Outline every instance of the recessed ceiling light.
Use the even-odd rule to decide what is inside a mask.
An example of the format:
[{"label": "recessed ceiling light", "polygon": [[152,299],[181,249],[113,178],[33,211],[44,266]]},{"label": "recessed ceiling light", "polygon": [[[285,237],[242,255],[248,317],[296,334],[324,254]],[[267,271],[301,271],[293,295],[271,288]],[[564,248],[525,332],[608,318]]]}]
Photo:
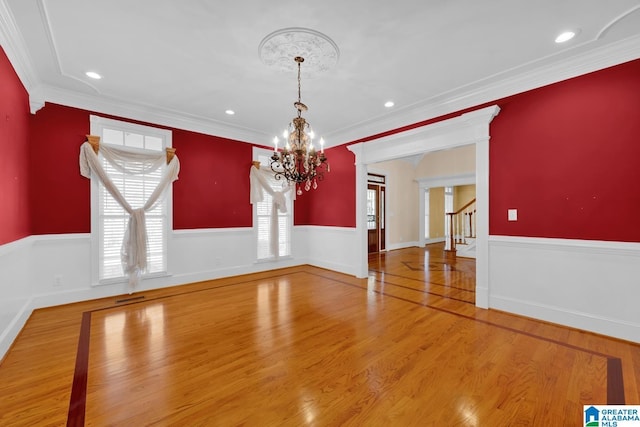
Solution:
[{"label": "recessed ceiling light", "polygon": [[225,110],[225,113],[228,115],[234,115],[235,113],[235,111],[230,109],[226,109],[228,110]]},{"label": "recessed ceiling light", "polygon": [[390,108],[394,106],[395,105],[393,101],[388,101],[383,105],[387,108]]},{"label": "recessed ceiling light", "polygon": [[101,75],[96,72],[90,71],[89,71],[85,73],[86,75],[87,76],[93,79],[101,79],[102,77]]},{"label": "recessed ceiling light", "polygon": [[563,43],[570,40],[576,35],[576,31],[565,31],[558,35],[555,40],[556,43]]}]

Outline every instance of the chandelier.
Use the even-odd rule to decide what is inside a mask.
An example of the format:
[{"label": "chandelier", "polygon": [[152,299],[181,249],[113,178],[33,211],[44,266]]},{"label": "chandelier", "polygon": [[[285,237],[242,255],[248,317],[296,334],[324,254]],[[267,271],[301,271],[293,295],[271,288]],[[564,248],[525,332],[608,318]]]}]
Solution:
[{"label": "chandelier", "polygon": [[302,116],[302,112],[308,110],[307,106],[301,102],[301,81],[300,74],[301,64],[305,59],[297,55],[294,59],[298,67],[298,100],[294,104],[297,114],[283,134],[285,144],[281,151],[277,151],[279,140],[277,135],[274,139],[274,152],[271,158],[271,167],[276,179],[286,179],[289,184],[296,184],[296,194],[302,195],[302,185],[306,191],[317,188],[317,181],[324,179],[324,170],[331,171],[324,153],[324,139],[319,139],[320,149],[319,153],[313,145],[314,134],[309,123]]}]

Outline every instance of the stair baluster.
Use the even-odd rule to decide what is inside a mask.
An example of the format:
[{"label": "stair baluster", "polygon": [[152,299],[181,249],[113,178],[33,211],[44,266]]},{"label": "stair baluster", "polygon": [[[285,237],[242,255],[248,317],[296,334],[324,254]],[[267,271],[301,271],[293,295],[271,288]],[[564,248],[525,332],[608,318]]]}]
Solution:
[{"label": "stair baluster", "polygon": [[448,230],[448,234],[445,238],[445,251],[456,252],[456,245],[466,244],[466,238],[475,238],[476,220],[476,205],[475,207],[476,200],[475,198],[455,212],[449,212],[445,214],[446,228]]}]

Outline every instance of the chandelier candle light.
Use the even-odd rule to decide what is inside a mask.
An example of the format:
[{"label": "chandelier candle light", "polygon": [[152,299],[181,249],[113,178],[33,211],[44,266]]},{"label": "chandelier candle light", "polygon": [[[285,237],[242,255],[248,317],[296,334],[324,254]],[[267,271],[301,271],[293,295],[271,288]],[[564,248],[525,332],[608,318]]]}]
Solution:
[{"label": "chandelier candle light", "polygon": [[298,67],[298,100],[294,104],[297,114],[283,134],[285,144],[281,151],[278,151],[278,137],[274,137],[274,152],[271,158],[271,167],[276,179],[285,178],[289,184],[295,183],[297,195],[302,195],[302,182],[306,191],[317,188],[317,181],[324,179],[324,168],[328,173],[330,169],[324,153],[324,140],[320,138],[320,152],[317,151],[313,144],[314,134],[309,123],[302,117],[302,112],[308,110],[307,106],[301,102],[301,83],[300,73],[301,65],[304,61],[304,57],[296,56],[294,59]]}]

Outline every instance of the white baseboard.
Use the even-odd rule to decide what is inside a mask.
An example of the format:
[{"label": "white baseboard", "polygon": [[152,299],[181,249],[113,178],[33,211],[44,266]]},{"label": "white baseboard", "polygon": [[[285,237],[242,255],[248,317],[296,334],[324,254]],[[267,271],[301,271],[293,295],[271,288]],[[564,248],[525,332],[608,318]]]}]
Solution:
[{"label": "white baseboard", "polygon": [[640,343],[640,324],[620,320],[615,318],[596,316],[590,313],[574,311],[561,307],[528,302],[511,298],[491,296],[491,307],[500,310],[550,322],[565,325],[576,328],[622,339]]},{"label": "white baseboard", "polygon": [[412,241],[410,242],[401,242],[397,243],[389,244],[386,245],[386,249],[387,251],[392,250],[403,249],[413,247],[420,247],[420,243],[417,241]]},{"label": "white baseboard", "polygon": [[331,262],[327,262],[320,260],[313,260],[306,263],[308,264],[317,267],[338,272],[349,275],[356,276],[357,273],[354,265],[350,265],[341,263]]},{"label": "white baseboard", "polygon": [[441,237],[437,238],[429,238],[424,240],[424,244],[426,245],[428,244],[443,243],[447,240],[446,239],[445,237]]},{"label": "white baseboard", "polygon": [[1,361],[24,326],[31,315],[33,311],[32,303],[31,299],[27,299],[9,321],[8,323],[0,333],[0,361]]},{"label": "white baseboard", "polygon": [[615,242],[499,236],[489,236],[489,307],[635,342],[640,342],[640,320],[639,313],[640,289],[638,279],[640,275],[640,243]]},{"label": "white baseboard", "polygon": [[306,264],[305,260],[289,258],[271,262],[265,262],[253,263],[249,265],[242,265],[225,267],[211,270],[191,273],[185,273],[172,275],[172,282],[176,282],[168,286],[173,286],[181,284],[186,284],[218,279],[228,277],[260,272],[283,268],[291,267]]}]

